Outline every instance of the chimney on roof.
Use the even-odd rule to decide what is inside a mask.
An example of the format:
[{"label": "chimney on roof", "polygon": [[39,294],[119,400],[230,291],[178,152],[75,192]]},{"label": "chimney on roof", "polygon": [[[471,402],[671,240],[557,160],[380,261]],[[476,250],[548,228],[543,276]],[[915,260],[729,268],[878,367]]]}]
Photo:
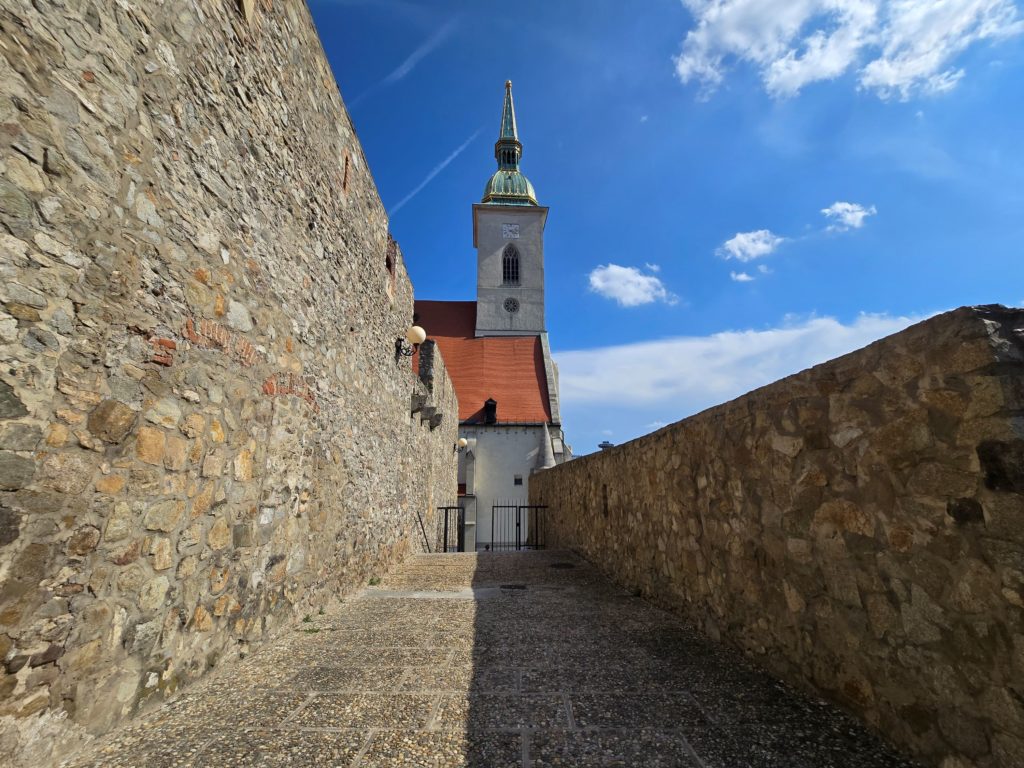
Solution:
[{"label": "chimney on roof", "polygon": [[494,399],[490,398],[484,403],[484,424],[495,424],[497,421],[497,416],[496,411],[497,403]]}]

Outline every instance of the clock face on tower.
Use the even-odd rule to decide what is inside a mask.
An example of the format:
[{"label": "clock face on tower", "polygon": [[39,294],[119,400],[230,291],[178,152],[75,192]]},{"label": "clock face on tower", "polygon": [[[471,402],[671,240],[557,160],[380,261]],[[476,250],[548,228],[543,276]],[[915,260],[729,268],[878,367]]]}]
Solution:
[{"label": "clock face on tower", "polygon": [[504,239],[518,239],[520,235],[520,225],[512,223],[502,223],[502,234]]}]

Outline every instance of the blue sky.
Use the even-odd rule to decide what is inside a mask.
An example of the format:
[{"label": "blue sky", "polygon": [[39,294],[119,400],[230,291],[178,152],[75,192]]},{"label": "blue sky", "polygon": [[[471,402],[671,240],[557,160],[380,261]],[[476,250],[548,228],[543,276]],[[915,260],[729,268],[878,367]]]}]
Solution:
[{"label": "blue sky", "polygon": [[1024,305],[1024,11],[1012,0],[650,0],[638,4],[596,0],[526,0],[518,3],[391,0],[310,0],[311,9],[420,298],[463,300],[476,298],[471,211],[491,173],[505,79],[513,80],[525,172],[550,210],[546,233],[547,319],[553,350],[562,375],[563,422],[577,454],[590,452],[602,438],[618,443],[874,340],[938,311],[978,302]]}]

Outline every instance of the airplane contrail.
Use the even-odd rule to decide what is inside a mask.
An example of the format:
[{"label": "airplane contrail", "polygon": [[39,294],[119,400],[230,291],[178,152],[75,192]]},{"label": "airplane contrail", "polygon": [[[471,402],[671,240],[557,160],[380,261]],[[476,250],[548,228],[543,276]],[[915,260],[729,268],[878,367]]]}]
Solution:
[{"label": "airplane contrail", "polygon": [[411,191],[404,197],[389,211],[389,215],[393,216],[425,187],[432,180],[460,155],[479,134],[481,129],[478,129],[465,141],[439,164],[433,168],[427,176]]}]

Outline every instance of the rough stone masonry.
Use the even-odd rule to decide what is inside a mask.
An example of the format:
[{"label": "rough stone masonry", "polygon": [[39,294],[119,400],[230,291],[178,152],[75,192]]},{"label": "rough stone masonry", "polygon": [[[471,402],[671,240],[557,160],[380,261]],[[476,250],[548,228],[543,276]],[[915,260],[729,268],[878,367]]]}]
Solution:
[{"label": "rough stone masonry", "polygon": [[822,691],[868,721],[895,743],[944,768],[1024,766],[1024,310],[982,306],[960,309],[931,319],[856,352],[785,379],[626,444],[532,476],[531,503],[549,504],[552,545],[577,549],[619,581],[690,618],[710,635],[749,650],[781,678]]},{"label": "rough stone masonry", "polygon": [[412,319],[412,290],[366,162],[303,2],[8,0],[0,11],[0,662],[0,754],[24,765],[42,766],[186,683],[339,594],[349,592],[423,544],[417,513],[432,536],[435,507],[455,497],[456,398],[439,355],[431,355],[425,382],[394,349]]}]

